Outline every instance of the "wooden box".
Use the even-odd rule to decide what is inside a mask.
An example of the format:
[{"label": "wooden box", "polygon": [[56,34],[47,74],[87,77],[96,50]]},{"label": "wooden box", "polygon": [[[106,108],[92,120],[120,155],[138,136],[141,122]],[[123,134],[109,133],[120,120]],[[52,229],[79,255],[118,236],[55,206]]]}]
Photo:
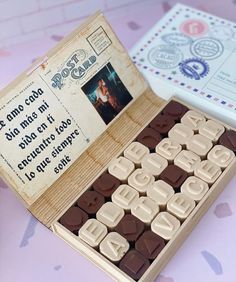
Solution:
[{"label": "wooden box", "polygon": [[[43,224],[77,250],[103,269],[117,281],[134,281],[114,264],[69,231],[57,221],[65,212],[107,167],[111,160],[121,155],[123,151],[165,106],[166,102],[151,91],[141,74],[136,69],[122,45],[101,13],[96,13],[55,48],[38,61],[28,70],[1,92],[0,108],[1,112],[0,119],[1,145],[0,161],[1,175],[23,202],[29,211]],[[235,172],[236,166],[236,159],[228,166],[173,237],[144,274],[138,281],[153,281],[222,190]],[[107,89],[115,95],[106,95]],[[110,100],[110,96],[117,97]]]}]

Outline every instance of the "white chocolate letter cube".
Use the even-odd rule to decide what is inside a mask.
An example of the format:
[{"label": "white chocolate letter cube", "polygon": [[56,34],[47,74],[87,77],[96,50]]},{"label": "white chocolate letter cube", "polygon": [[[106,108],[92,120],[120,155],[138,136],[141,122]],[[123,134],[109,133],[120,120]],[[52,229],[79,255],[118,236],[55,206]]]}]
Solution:
[{"label": "white chocolate letter cube", "polygon": [[156,147],[156,153],[157,153],[168,160],[169,161],[173,161],[176,156],[181,150],[182,148],[180,144],[170,138],[164,138]]},{"label": "white chocolate letter cube", "polygon": [[167,212],[162,212],[158,214],[151,224],[151,227],[152,231],[166,240],[171,240],[180,227],[180,221],[174,216]]},{"label": "white chocolate letter cube", "polygon": [[125,157],[134,163],[134,164],[139,165],[144,157],[145,157],[145,155],[149,154],[149,149],[145,146],[142,144],[138,142],[132,142],[124,151],[124,157]]},{"label": "white chocolate letter cube", "polygon": [[96,215],[97,219],[111,229],[117,226],[117,225],[124,215],[125,214],[123,209],[112,202],[107,202],[99,209]]},{"label": "white chocolate letter cube", "polygon": [[155,153],[151,153],[151,154],[146,155],[143,159],[141,163],[142,168],[148,172],[155,176],[159,176],[164,169],[168,166],[168,162],[166,159]]},{"label": "white chocolate letter cube", "polygon": [[79,238],[80,238],[85,242],[92,247],[97,247],[106,235],[108,231],[106,226],[97,220],[95,219],[89,219],[81,228],[79,231]]},{"label": "white chocolate letter cube", "polygon": [[171,213],[181,220],[185,220],[195,207],[195,201],[184,194],[182,193],[177,193],[168,201],[167,206],[167,211]]},{"label": "white chocolate letter cube", "polygon": [[221,170],[219,166],[208,160],[205,160],[200,163],[199,163],[195,169],[194,174],[201,179],[209,184],[213,184],[221,174]]},{"label": "white chocolate letter cube", "polygon": [[117,178],[122,181],[125,181],[132,172],[134,171],[135,167],[134,163],[122,156],[118,158],[111,161],[108,167],[108,169],[109,173]]},{"label": "white chocolate letter cube", "polygon": [[142,221],[147,224],[150,224],[153,219],[159,211],[159,207],[157,203],[150,198],[148,197],[140,197],[135,203],[131,209],[131,213]]},{"label": "white chocolate letter cube", "polygon": [[168,184],[162,180],[158,180],[149,186],[147,192],[147,196],[154,200],[161,208],[165,208],[169,200],[174,194],[175,193],[173,188]]},{"label": "white chocolate letter cube", "polygon": [[217,145],[212,148],[212,149],[208,154],[208,160],[209,160],[213,163],[219,166],[223,169],[227,167],[234,159],[235,157],[234,152],[225,147],[221,145]]},{"label": "white chocolate letter cube", "polygon": [[130,185],[122,184],[124,185],[120,185],[117,189],[112,195],[112,202],[114,202],[114,203],[122,208],[127,211],[130,211],[132,206],[137,199],[139,198],[139,194],[137,190],[129,186]]},{"label": "white chocolate letter cube", "polygon": [[208,120],[207,122],[200,125],[199,132],[202,135],[208,138],[214,142],[216,142],[219,138],[224,132],[225,130],[224,126],[212,120]]},{"label": "white chocolate letter cube", "polygon": [[194,131],[189,127],[181,123],[177,123],[169,132],[168,135],[171,139],[176,141],[177,142],[181,145],[185,145],[188,139],[192,137],[194,135]]},{"label": "white chocolate letter cube", "polygon": [[196,134],[187,141],[187,149],[194,152],[195,153],[201,157],[205,157],[211,148],[212,148],[213,144],[211,140],[206,137],[199,134]]},{"label": "white chocolate letter cube", "polygon": [[182,150],[176,157],[174,160],[174,164],[181,168],[190,174],[192,174],[193,173],[195,168],[197,164],[201,162],[201,158],[198,155],[191,151],[186,150]]},{"label": "white chocolate letter cube", "polygon": [[188,196],[190,198],[198,202],[202,199],[209,189],[209,187],[207,183],[200,179],[194,176],[190,176],[192,177],[187,178],[185,182],[182,184],[181,188],[181,192]]},{"label": "white chocolate letter cube", "polygon": [[146,193],[148,186],[152,184],[155,180],[154,176],[149,173],[143,169],[136,169],[128,178],[128,184],[137,190],[139,193],[144,194]]},{"label": "white chocolate letter cube", "polygon": [[202,114],[192,110],[187,111],[189,112],[184,113],[186,114],[181,118],[181,123],[182,123],[190,128],[196,132],[199,130],[200,126],[206,122],[206,119]]},{"label": "white chocolate letter cube", "polygon": [[127,252],[129,249],[129,244],[127,240],[119,234],[115,232],[111,232],[104,238],[99,247],[100,247],[100,252],[110,260],[114,262],[116,262],[120,261]]}]

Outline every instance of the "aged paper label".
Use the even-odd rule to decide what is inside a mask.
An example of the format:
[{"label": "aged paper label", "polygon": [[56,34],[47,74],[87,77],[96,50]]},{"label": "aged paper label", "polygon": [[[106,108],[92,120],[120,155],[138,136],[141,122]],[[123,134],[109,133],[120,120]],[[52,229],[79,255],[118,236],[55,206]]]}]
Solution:
[{"label": "aged paper label", "polygon": [[0,99],[0,162],[2,174],[27,204],[31,204],[67,170],[80,155],[110,124],[118,116],[145,90],[146,85],[129,58],[126,52],[101,14],[96,19],[80,30],[53,54],[49,56],[44,64],[35,70],[25,79],[16,84],[11,90]]}]

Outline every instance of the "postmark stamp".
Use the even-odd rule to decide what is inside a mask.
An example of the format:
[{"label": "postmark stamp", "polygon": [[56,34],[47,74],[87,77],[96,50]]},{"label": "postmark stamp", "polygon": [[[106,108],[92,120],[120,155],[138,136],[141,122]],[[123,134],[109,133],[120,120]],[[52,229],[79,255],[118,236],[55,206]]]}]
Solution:
[{"label": "postmark stamp", "polygon": [[170,34],[165,34],[161,37],[164,42],[170,45],[173,45],[178,47],[181,46],[189,45],[192,41],[192,39],[186,35],[181,33],[168,33]]},{"label": "postmark stamp", "polygon": [[209,32],[212,37],[220,39],[222,41],[228,41],[234,39],[236,35],[232,28],[230,26],[222,25],[216,25],[212,27],[211,28]]},{"label": "postmark stamp", "polygon": [[199,80],[204,77],[209,73],[209,67],[208,63],[204,60],[199,58],[190,58],[183,61],[179,64],[179,68],[182,74],[187,77],[192,79]]},{"label": "postmark stamp", "polygon": [[169,69],[177,67],[182,60],[183,59],[183,55],[181,51],[177,47],[169,45],[159,45],[149,51],[148,55],[148,59],[151,64],[155,67],[163,69]]},{"label": "postmark stamp", "polygon": [[188,19],[182,23],[180,27],[180,31],[184,34],[188,36],[191,36],[196,37],[204,35],[208,30],[208,24],[205,22],[199,19]]},{"label": "postmark stamp", "polygon": [[190,50],[193,56],[200,57],[206,60],[211,60],[215,59],[219,57],[223,54],[224,50],[224,47],[222,43],[217,39],[208,37],[204,37],[196,40],[193,42],[190,48]]}]

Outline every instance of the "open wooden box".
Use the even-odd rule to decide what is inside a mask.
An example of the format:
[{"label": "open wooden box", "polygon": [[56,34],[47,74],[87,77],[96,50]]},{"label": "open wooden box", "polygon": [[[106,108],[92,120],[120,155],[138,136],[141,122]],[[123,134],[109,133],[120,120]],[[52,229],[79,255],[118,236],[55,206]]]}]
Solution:
[{"label": "open wooden box", "polygon": [[[109,162],[115,157],[119,156],[124,149],[166,104],[164,100],[155,95],[150,89],[141,75],[138,71],[101,13],[95,13],[88,21],[66,38],[43,58],[38,60],[34,66],[20,76],[1,93],[0,107],[1,111],[0,124],[0,130],[3,134],[0,141],[1,151],[0,157],[1,175],[14,190],[24,203],[28,209],[39,221],[113,277],[116,281],[134,281],[116,266],[61,225],[58,220],[75,201],[106,168]],[[176,251],[236,171],[236,160],[230,166],[225,169],[220,179],[216,182],[184,223],[171,241],[167,245],[139,281],[153,281]],[[113,119],[105,123],[103,119],[94,108],[91,101],[86,97],[88,89],[94,87],[95,80],[101,80],[99,73],[104,72],[104,68],[108,69],[109,75],[115,75],[132,97]],[[71,144],[65,147],[62,154],[54,148],[66,140]],[[59,128],[62,121],[68,121],[67,126],[60,134],[55,133],[55,127]],[[29,157],[33,149],[37,154],[36,158]],[[74,135],[66,133],[67,128],[72,128]],[[52,134],[56,137],[50,137],[50,143],[46,146],[48,136]],[[45,146],[37,147],[37,140]],[[36,148],[42,148],[38,154]],[[36,132],[34,137],[31,132]]]}]

